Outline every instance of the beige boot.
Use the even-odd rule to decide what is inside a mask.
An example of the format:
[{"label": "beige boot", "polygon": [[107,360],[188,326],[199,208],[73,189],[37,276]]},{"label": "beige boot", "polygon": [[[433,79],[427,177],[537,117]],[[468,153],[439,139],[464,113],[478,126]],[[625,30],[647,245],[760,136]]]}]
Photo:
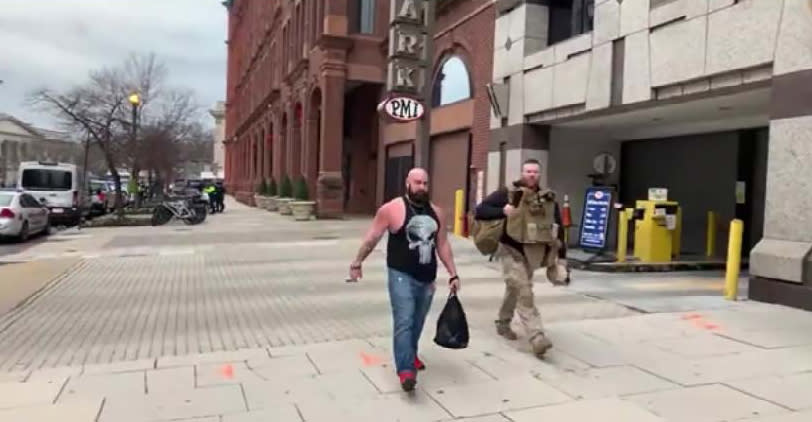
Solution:
[{"label": "beige boot", "polygon": [[534,353],[537,357],[542,358],[547,351],[549,349],[553,346],[550,340],[542,333],[538,333],[529,340]]},{"label": "beige boot", "polygon": [[501,336],[509,340],[517,340],[518,336],[510,327],[510,320],[506,321],[500,320],[495,321],[497,333]]}]

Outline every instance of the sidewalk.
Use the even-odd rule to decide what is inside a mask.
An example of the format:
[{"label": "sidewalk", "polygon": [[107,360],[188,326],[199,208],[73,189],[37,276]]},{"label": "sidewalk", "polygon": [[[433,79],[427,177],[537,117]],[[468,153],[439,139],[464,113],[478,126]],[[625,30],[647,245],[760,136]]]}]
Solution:
[{"label": "sidewalk", "polygon": [[[402,393],[391,365],[391,326],[383,267],[383,244],[368,258],[361,283],[344,283],[344,274],[366,221],[293,222],[288,218],[234,204],[202,225],[86,230],[81,238],[40,245],[25,253],[31,265],[40,265],[42,257],[67,248],[84,262],[25,306],[0,317],[0,421],[159,421],[236,422],[409,421],[535,422],[557,420],[626,422],[687,421],[809,422],[812,415],[812,313],[755,302],[721,302],[724,306],[681,307],[691,311],[642,314],[622,305],[578,294],[575,288],[554,288],[546,283],[536,283],[536,299],[554,347],[543,361],[530,355],[526,340],[510,342],[495,335],[492,320],[504,287],[495,269],[465,241],[455,240],[455,256],[464,280],[460,296],[472,327],[472,342],[466,350],[444,350],[432,344],[437,316],[444,302],[445,287],[439,285],[420,351],[429,369],[421,373],[415,395]],[[667,278],[646,281],[645,276],[629,275],[642,288],[670,286]],[[595,293],[604,279],[596,275],[583,288]]]},{"label": "sidewalk", "polygon": [[445,350],[431,344],[434,328],[429,323],[421,351],[428,369],[420,374],[417,393],[411,395],[401,392],[390,364],[389,338],[344,341],[298,347],[254,349],[89,366],[2,374],[0,399],[0,421],[58,420],[67,422],[180,420],[213,422],[252,421],[298,422],[343,421],[444,421],[448,420],[536,422],[549,420],[646,422],[663,421],[693,421],[803,422],[812,418],[812,314],[777,306],[748,303],[730,309],[699,314],[652,314],[625,318],[549,324],[549,332],[556,345],[543,362],[523,351],[524,343],[503,341],[490,332],[474,331],[468,350]]}]

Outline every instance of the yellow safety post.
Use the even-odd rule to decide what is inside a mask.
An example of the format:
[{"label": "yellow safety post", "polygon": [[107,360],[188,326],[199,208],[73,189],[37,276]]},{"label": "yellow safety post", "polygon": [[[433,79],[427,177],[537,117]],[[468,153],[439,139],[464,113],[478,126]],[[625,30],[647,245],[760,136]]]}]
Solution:
[{"label": "yellow safety post", "polygon": [[716,213],[713,211],[708,211],[707,216],[706,246],[706,256],[711,257],[715,254],[716,244],[716,231],[717,226],[716,219]]},{"label": "yellow safety post", "polygon": [[628,248],[627,241],[628,243],[628,225],[627,210],[620,210],[618,214],[618,228],[617,251],[616,258],[617,256],[617,262],[625,262]]},{"label": "yellow safety post", "polygon": [[462,217],[463,219],[464,197],[464,191],[460,189],[455,191],[455,201],[454,220],[454,224],[453,231],[456,236],[462,236],[463,224]]},{"label": "yellow safety post", "polygon": [[726,299],[731,300],[737,300],[738,294],[738,283],[740,268],[743,227],[743,221],[739,219],[735,219],[731,221],[728,247],[728,252],[726,269],[725,292]]}]

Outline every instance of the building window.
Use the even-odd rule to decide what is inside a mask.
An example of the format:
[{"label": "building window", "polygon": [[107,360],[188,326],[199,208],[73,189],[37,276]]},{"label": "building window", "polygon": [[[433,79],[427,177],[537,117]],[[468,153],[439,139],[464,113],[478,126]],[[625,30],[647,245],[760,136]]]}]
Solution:
[{"label": "building window", "polygon": [[441,70],[438,73],[434,82],[432,104],[435,107],[453,103],[471,98],[471,86],[470,75],[463,61],[457,56],[452,56],[443,63]]},{"label": "building window", "polygon": [[594,6],[595,0],[551,0],[549,7],[549,15],[548,44],[551,45],[582,34],[587,33],[593,30],[594,22]]},{"label": "building window", "polygon": [[365,34],[370,34],[374,33],[375,27],[375,0],[359,0],[359,32]]}]

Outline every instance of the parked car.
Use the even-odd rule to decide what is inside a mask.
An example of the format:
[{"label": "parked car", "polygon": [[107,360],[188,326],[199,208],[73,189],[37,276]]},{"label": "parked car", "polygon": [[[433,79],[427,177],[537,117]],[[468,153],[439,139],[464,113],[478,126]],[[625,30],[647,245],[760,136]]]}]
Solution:
[{"label": "parked car", "polygon": [[39,233],[48,233],[50,229],[49,216],[49,212],[47,208],[31,195],[22,191],[8,190],[2,190],[0,193],[0,236],[5,237],[13,237],[21,241],[26,241],[32,235]]},{"label": "parked car", "polygon": [[91,202],[89,212],[91,216],[105,215],[109,209],[108,204],[108,191],[106,182],[92,179],[88,181],[88,190],[87,192]]},{"label": "parked car", "polygon": [[83,215],[90,207],[90,198],[86,199],[85,204],[80,204],[80,187],[79,176],[76,165],[70,164],[38,161],[40,162],[21,162],[20,167],[18,187],[30,194],[48,208],[51,224],[64,225],[78,225]]}]

